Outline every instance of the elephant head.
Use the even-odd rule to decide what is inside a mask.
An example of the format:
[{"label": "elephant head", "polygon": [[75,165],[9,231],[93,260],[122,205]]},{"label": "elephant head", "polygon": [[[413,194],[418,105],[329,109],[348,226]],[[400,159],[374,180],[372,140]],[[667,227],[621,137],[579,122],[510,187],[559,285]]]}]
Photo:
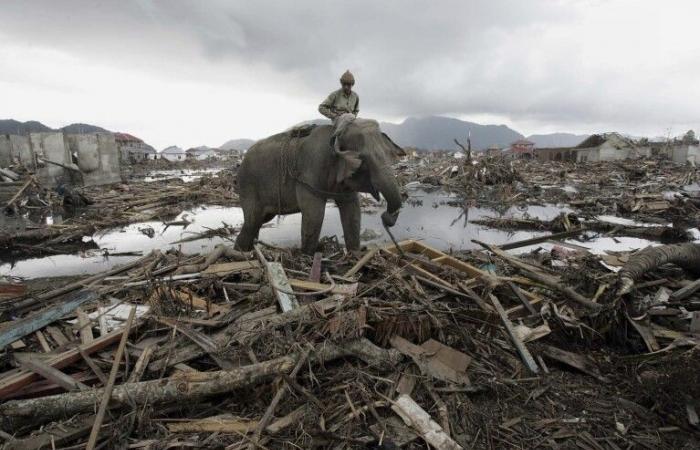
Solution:
[{"label": "elephant head", "polygon": [[401,156],[405,155],[403,149],[393,142],[386,134],[381,131],[379,125],[376,121],[367,119],[357,119],[348,126],[339,139],[340,149],[344,152],[352,153],[361,160],[360,167],[353,171],[349,170],[341,164],[338,175],[338,179],[358,191],[371,193],[375,199],[379,199],[380,192],[387,201],[387,211],[382,214],[383,223],[387,226],[393,226],[396,221],[401,204],[401,197],[398,184],[391,166]]}]

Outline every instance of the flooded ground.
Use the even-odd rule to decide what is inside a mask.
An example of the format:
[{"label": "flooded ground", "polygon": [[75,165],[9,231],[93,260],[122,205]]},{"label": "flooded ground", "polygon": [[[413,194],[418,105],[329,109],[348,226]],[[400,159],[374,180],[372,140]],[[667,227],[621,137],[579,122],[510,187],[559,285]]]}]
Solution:
[{"label": "flooded ground", "polygon": [[[190,226],[168,226],[156,221],[138,223],[84,237],[84,241],[93,239],[99,249],[78,254],[49,256],[24,260],[0,265],[0,275],[28,278],[90,274],[106,270],[116,265],[128,262],[154,249],[177,248],[187,254],[207,252],[219,243],[233,241],[220,237],[199,239],[183,243],[176,242],[225,225],[238,228],[243,224],[242,210],[237,207],[201,206],[181,212],[173,221],[190,221]],[[471,223],[470,220],[489,217],[511,218],[528,216],[550,221],[562,212],[573,210],[561,205],[529,206],[525,208],[512,207],[502,213],[490,208],[471,207],[465,209],[457,197],[442,191],[429,192],[422,189],[411,189],[393,232],[398,240],[415,239],[444,251],[477,248],[472,239],[499,245],[538,236],[545,233],[518,230],[514,231],[499,230]],[[277,218],[264,226],[260,233],[260,240],[276,245],[286,247],[298,247],[300,243],[301,214],[293,214]],[[584,240],[568,239],[565,243],[586,248],[599,255],[607,251],[627,251],[658,244],[652,241],[629,237],[599,237],[589,232]],[[362,244],[391,242],[381,224],[380,215],[385,205],[376,203],[363,209],[362,222]],[[337,236],[341,243],[343,234],[337,209],[334,204],[328,203],[321,237]],[[625,225],[650,226],[667,226],[667,224],[645,224],[613,216],[598,216],[599,220]],[[531,247],[523,247],[512,251],[518,253],[531,250],[539,246],[549,251],[553,244],[544,243]],[[37,219],[41,222],[60,221],[61,217],[56,215]],[[25,218],[14,225],[20,228],[32,222]],[[201,171],[197,174],[172,174],[177,176],[200,177]],[[144,232],[150,228],[154,232],[151,238]],[[114,256],[115,253],[130,253],[123,256]]]},{"label": "flooded ground", "polygon": [[149,171],[144,177],[136,177],[135,179],[149,182],[172,179],[180,179],[186,182],[190,182],[195,181],[205,175],[214,175],[224,169],[222,168],[210,168],[206,169],[184,169],[162,170],[157,170]]},{"label": "flooded ground", "polygon": [[[441,192],[427,192],[420,190],[413,190],[401,213],[398,221],[393,231],[397,239],[419,239],[434,247],[444,250],[454,250],[474,248],[473,239],[498,244],[530,238],[542,234],[534,232],[497,230],[469,223],[471,219],[502,216],[494,210],[485,208],[471,208],[464,210],[454,196]],[[167,227],[161,222],[143,222],[96,234],[92,238],[100,248],[110,253],[135,252],[142,255],[153,249],[165,250],[174,246],[187,254],[205,252],[226,239],[220,238],[204,239],[178,244],[174,242],[201,232],[227,225],[241,227],[243,220],[241,208],[233,207],[201,206],[182,212],[174,221],[185,220],[192,222],[188,227],[175,226]],[[59,255],[36,258],[0,265],[0,274],[28,278],[85,274],[99,272],[135,259],[138,255],[120,256],[103,256],[103,252],[97,250],[78,255]],[[265,225],[260,234],[260,240],[281,246],[300,246],[301,214],[294,214],[278,218]],[[381,226],[380,214],[384,207],[378,204],[363,210],[362,225],[363,244],[391,242]],[[532,206],[525,209],[511,208],[504,213],[503,217],[520,217],[526,214],[548,220],[569,209],[552,205],[548,206]],[[321,236],[337,236],[341,243],[343,234],[337,209],[333,204],[328,203]],[[139,230],[152,228],[155,233],[151,238]]]}]

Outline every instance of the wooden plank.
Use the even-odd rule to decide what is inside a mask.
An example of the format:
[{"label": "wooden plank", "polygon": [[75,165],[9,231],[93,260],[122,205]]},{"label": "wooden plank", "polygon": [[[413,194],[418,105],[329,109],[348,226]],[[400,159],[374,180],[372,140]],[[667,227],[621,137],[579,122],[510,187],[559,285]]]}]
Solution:
[{"label": "wooden plank", "polygon": [[314,254],[312,266],[309,276],[309,281],[319,283],[321,278],[322,258],[322,252],[315,252]]},{"label": "wooden plank", "polygon": [[[124,330],[120,329],[96,339],[88,346],[80,346],[57,355],[48,358],[43,362],[55,368],[60,369],[69,365],[81,359],[79,348],[87,354],[92,354],[104,349],[119,340]],[[0,380],[0,399],[3,399],[19,389],[41,378],[40,376],[30,371],[21,370]]]},{"label": "wooden plank", "polygon": [[[426,256],[434,262],[441,265],[451,267],[459,271],[464,273],[470,277],[483,277],[489,274],[478,268],[455,258],[429,246],[421,242],[410,240],[408,241],[402,241],[399,245],[405,252],[421,254]],[[383,247],[383,250],[397,255],[397,249],[392,244]]]},{"label": "wooden plank", "polygon": [[591,360],[585,356],[565,351],[556,347],[547,345],[541,345],[545,355],[546,356],[551,359],[570,366],[592,376],[602,382],[607,383],[611,381],[603,376],[596,365]]},{"label": "wooden plank", "polygon": [[632,318],[627,314],[625,314],[628,321],[632,326],[638,333],[642,338],[649,352],[653,352],[657,351],[661,348],[656,339],[652,331],[648,326],[648,317],[646,320],[638,321]]},{"label": "wooden plank", "polygon": [[83,308],[77,307],[76,311],[78,319],[79,331],[79,335],[83,344],[90,344],[94,339],[92,329],[92,325],[91,321],[87,315],[82,309]]},{"label": "wooden plank", "polygon": [[26,284],[4,283],[0,283],[0,299],[20,297],[20,296],[25,295],[27,288]]},{"label": "wooden plank", "polygon": [[269,262],[267,265],[269,274],[282,312],[286,312],[296,308],[299,306],[298,302],[295,296],[291,294],[292,288],[287,277],[282,264],[275,262]]},{"label": "wooden plank", "polygon": [[50,449],[79,438],[89,432],[95,416],[83,416],[49,429],[45,429],[39,434],[22,439],[17,439],[13,441],[11,447],[6,447],[15,450],[40,450]]},{"label": "wooden plank", "polygon": [[170,422],[166,424],[169,431],[175,433],[195,433],[206,432],[211,433],[215,432],[224,433],[236,433],[234,434],[247,433],[253,431],[259,423],[258,421],[244,418],[236,417],[230,414],[226,414],[207,418],[174,422]]},{"label": "wooden plank", "polygon": [[78,381],[57,369],[45,363],[38,358],[25,354],[16,354],[15,357],[23,369],[31,371],[54,383],[59,386],[68,391],[84,390],[89,389],[86,385]]},{"label": "wooden plank", "polygon": [[146,346],[143,350],[139,356],[127,381],[129,383],[137,382],[141,380],[141,378],[147,367],[155,348],[155,344],[151,344]]},{"label": "wooden plank", "polygon": [[81,357],[92,371],[98,378],[103,384],[106,384],[107,378],[103,372],[90,356],[85,353],[79,346],[78,350],[80,353]]},{"label": "wooden plank", "polygon": [[409,396],[401,394],[392,405],[391,409],[398,414],[405,423],[419,433],[427,443],[437,450],[459,450],[463,448],[454,441],[440,425],[432,419],[430,415],[422,408]]},{"label": "wooden plank", "polygon": [[70,342],[69,340],[58,327],[53,326],[49,326],[45,328],[49,334],[56,344],[60,346],[64,346]]},{"label": "wooden plank", "polygon": [[51,352],[52,350],[47,341],[43,333],[39,330],[38,330],[34,333],[43,351],[47,353]]},{"label": "wooden plank", "polygon": [[282,312],[287,312],[299,307],[298,303],[283,267],[280,263],[266,261],[259,245],[255,245],[254,248],[260,263],[265,266],[268,279],[278,300],[278,303]]},{"label": "wooden plank", "polygon": [[51,306],[30,315],[29,316],[11,323],[0,330],[0,350],[11,343],[38,330],[59,319],[79,306],[89,301],[92,301],[98,298],[98,294],[92,291],[84,290],[73,295],[67,300],[59,304]]},{"label": "wooden plank", "polygon": [[512,282],[508,280],[507,284],[512,291],[520,301],[530,314],[535,315],[538,313],[533,306],[527,298],[526,299],[519,287]]},{"label": "wooden plank", "polygon": [[515,331],[512,323],[509,319],[503,307],[498,299],[493,294],[489,294],[489,298],[497,313],[498,313],[509,336],[525,365],[531,372],[536,374],[539,372],[539,368],[526,346],[518,337]]},{"label": "wooden plank", "polygon": [[[289,279],[289,283],[291,287],[310,291],[325,291],[332,287],[330,286],[332,285],[304,280],[293,279]],[[356,294],[358,285],[356,282],[351,284],[337,284],[327,293],[334,294],[354,296]]]},{"label": "wooden plank", "polygon": [[109,333],[109,328],[107,322],[106,313],[107,309],[102,306],[98,306],[98,322],[100,331],[100,335],[103,336]]},{"label": "wooden plank", "polygon": [[669,299],[670,301],[675,302],[685,299],[699,290],[700,290],[700,279],[698,279],[680,289],[677,290],[670,294]]},{"label": "wooden plank", "polygon": [[373,246],[358,260],[356,264],[343,275],[346,278],[350,277],[354,275],[366,265],[377,253],[380,250],[378,246]]},{"label": "wooden plank", "polygon": [[467,385],[471,383],[465,371],[471,360],[470,356],[446,346],[432,339],[419,346],[395,334],[390,340],[392,347],[404,354],[412,358],[414,362],[420,369],[423,374],[431,376],[442,381]]},{"label": "wooden plank", "polygon": [[202,274],[209,275],[223,276],[235,273],[243,272],[256,269],[261,269],[260,262],[253,260],[248,261],[236,261],[217,264],[213,264],[203,271]]},{"label": "wooden plank", "polygon": [[137,306],[133,306],[131,310],[123,333],[118,347],[115,353],[114,360],[107,384],[104,389],[100,405],[93,424],[91,432],[86,446],[86,450],[94,450],[102,423],[108,406],[119,369],[120,362],[122,359],[124,351],[135,315]]},{"label": "wooden plank", "polygon": [[584,228],[578,228],[576,229],[547,235],[504,244],[500,245],[500,249],[505,250],[515,249],[548,241],[549,240],[557,240],[570,237],[577,236],[587,230]]}]

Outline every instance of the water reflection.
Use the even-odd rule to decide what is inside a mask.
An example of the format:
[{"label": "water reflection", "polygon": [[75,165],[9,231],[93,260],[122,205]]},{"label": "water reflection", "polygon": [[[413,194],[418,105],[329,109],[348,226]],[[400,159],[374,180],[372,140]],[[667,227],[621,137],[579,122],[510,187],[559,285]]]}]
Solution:
[{"label": "water reflection", "polygon": [[[475,207],[463,208],[454,196],[441,192],[411,191],[410,201],[406,202],[393,231],[397,239],[419,239],[434,247],[444,250],[454,250],[475,248],[472,239],[498,244],[534,237],[543,233],[524,231],[504,231],[473,224],[468,221],[479,218],[502,216],[492,209]],[[176,247],[186,253],[206,252],[219,243],[232,241],[219,237],[176,244],[174,242],[225,225],[239,227],[243,221],[242,210],[236,207],[201,206],[181,213],[174,221],[186,220],[192,223],[185,228],[178,226],[166,227],[163,223],[154,221],[134,224],[91,236],[100,248],[112,253],[135,252],[146,253],[153,249],[165,249]],[[132,260],[138,256],[116,256],[104,257],[99,251],[77,255],[61,255],[30,259],[0,266],[0,275],[10,275],[30,278],[34,277],[61,276],[95,273]],[[282,246],[300,246],[301,214],[293,214],[274,219],[261,230],[259,239]],[[383,205],[376,204],[363,209],[362,230],[372,230],[362,235],[373,238],[362,243],[387,243],[389,239],[381,225],[380,213],[384,209]],[[561,212],[568,209],[550,205],[508,209],[502,217],[520,217],[528,215],[550,221]],[[342,241],[343,234],[337,209],[333,204],[328,203],[321,236],[337,236]],[[155,233],[151,239],[139,230],[151,226]]]}]

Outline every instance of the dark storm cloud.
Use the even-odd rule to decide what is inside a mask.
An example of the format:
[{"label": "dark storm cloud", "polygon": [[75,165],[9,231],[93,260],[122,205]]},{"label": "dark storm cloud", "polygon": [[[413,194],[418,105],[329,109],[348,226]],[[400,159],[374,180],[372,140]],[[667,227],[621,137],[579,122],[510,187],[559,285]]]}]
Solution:
[{"label": "dark storm cloud", "polygon": [[[699,110],[683,98],[688,94],[676,84],[690,81],[689,66],[680,67],[677,83],[664,83],[660,74],[654,75],[635,66],[646,50],[634,47],[635,40],[610,42],[595,36],[614,36],[618,9],[593,21],[581,22],[586,11],[617,2],[548,0],[523,2],[519,0],[474,1],[265,1],[243,2],[217,1],[130,1],[104,2],[80,1],[12,1],[2,4],[0,35],[56,48],[62,51],[93,55],[172,76],[189,76],[222,80],[224,74],[213,74],[210,68],[231,63],[264,68],[290,79],[289,85],[270,85],[270,89],[294,95],[297,90],[319,98],[336,85],[339,74],[348,67],[356,73],[364,109],[390,116],[430,114],[489,114],[544,123],[633,123],[666,120],[670,104],[676,120],[694,120]],[[204,60],[209,72],[201,74],[194,67]],[[616,44],[621,50],[616,61],[611,55]],[[692,46],[689,57],[697,56],[697,46]],[[636,30],[625,23],[623,33]],[[698,89],[697,82],[689,88],[691,93]],[[650,33],[641,23],[639,32]]]}]

